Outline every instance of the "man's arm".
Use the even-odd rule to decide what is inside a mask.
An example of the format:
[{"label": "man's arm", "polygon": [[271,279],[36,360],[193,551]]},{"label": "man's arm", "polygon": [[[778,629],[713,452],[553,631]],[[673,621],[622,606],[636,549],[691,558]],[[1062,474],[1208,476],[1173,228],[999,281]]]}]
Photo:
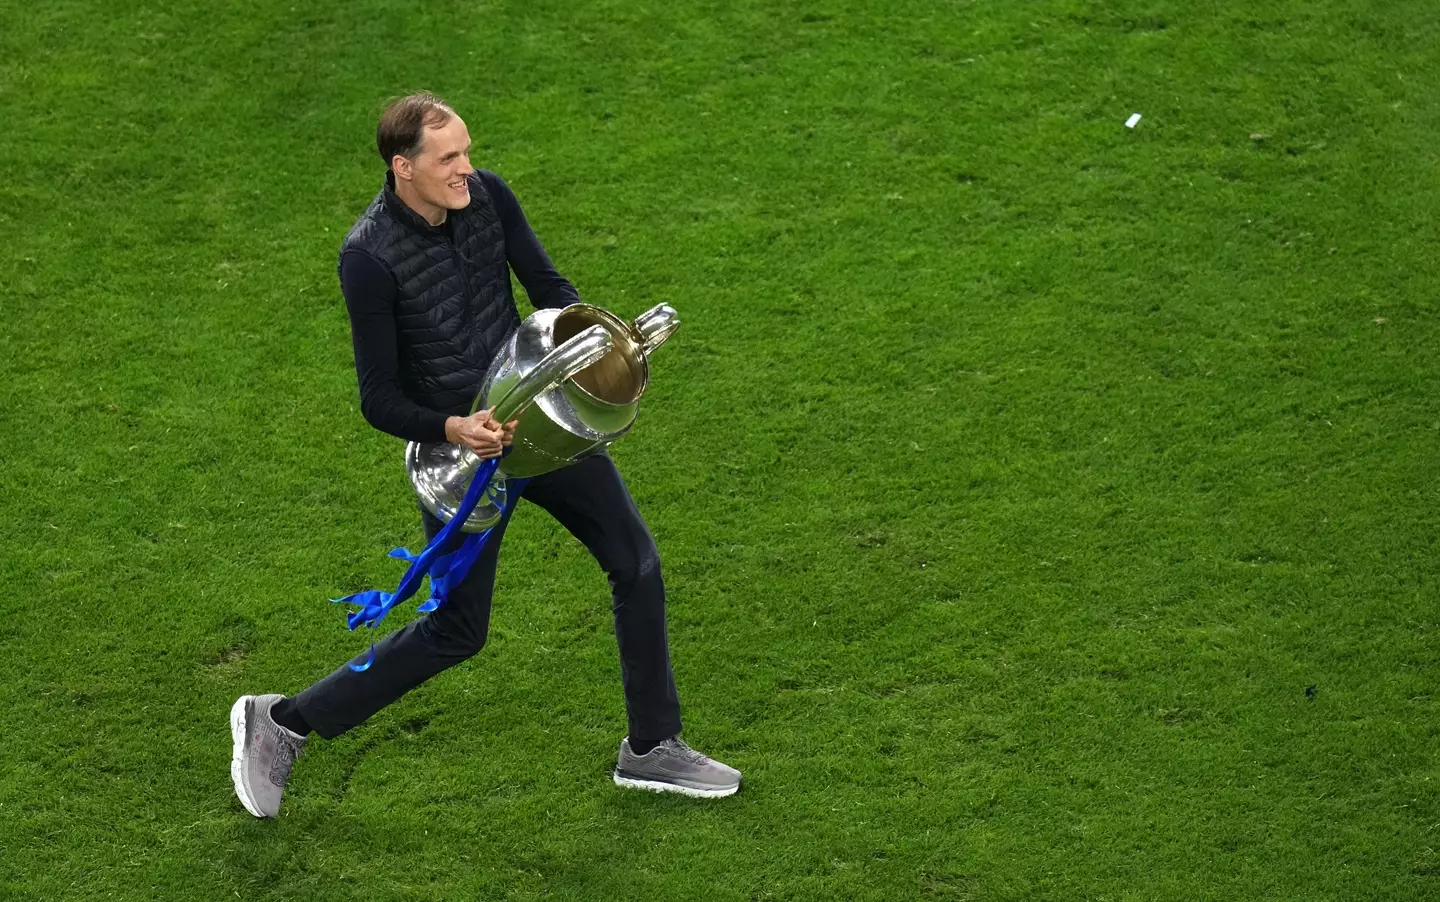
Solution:
[{"label": "man's arm", "polygon": [[580,298],[573,284],[559,274],[528,222],[513,191],[499,176],[491,172],[480,170],[479,175],[496,206],[503,228],[508,261],[535,308],[548,308],[561,307],[580,302]]},{"label": "man's arm", "polygon": [[403,439],[420,442],[446,442],[446,414],[417,405],[402,392],[398,378],[398,356],[394,309],[397,287],[393,277],[381,263],[363,251],[349,250],[342,254],[340,264],[340,281],[351,323],[354,352],[363,416],[375,428]]},{"label": "man's arm", "polygon": [[393,308],[397,289],[393,278],[381,263],[362,251],[349,250],[341,256],[340,279],[350,318],[363,415],[375,428],[406,440],[429,443],[447,441],[466,445],[482,458],[497,457],[513,437],[515,422],[502,425],[491,418],[487,409],[465,417],[449,416],[414,403],[404,393],[398,382],[398,351]]}]

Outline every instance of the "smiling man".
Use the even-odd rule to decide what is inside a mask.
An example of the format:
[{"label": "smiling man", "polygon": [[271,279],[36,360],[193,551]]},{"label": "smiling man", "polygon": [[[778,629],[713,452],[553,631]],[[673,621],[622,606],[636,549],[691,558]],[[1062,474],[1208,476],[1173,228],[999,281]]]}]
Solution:
[{"label": "smiling man", "polygon": [[[383,112],[377,128],[377,148],[387,167],[384,187],[346,237],[340,253],[339,275],[351,322],[362,414],[374,427],[408,441],[464,443],[482,457],[499,456],[515,425],[495,422],[488,411],[468,413],[486,370],[520,320],[509,282],[513,270],[535,307],[560,307],[580,301],[574,286],[557,272],[528,223],[514,194],[499,175],[470,166],[471,140],[465,123],[444,101],[424,92],[395,100]],[[680,740],[680,710],[668,650],[664,590],[655,543],[610,457],[600,453],[529,481],[521,496],[549,512],[591,552],[609,578],[629,729],[612,776],[617,785],[705,797],[731,796],[740,786],[740,772],[698,753]],[[313,731],[328,740],[349,730],[430,677],[477,654],[486,642],[498,551],[510,515],[507,510],[472,569],[444,605],[376,643],[372,666],[360,673],[345,664],[295,696],[244,695],[232,706],[232,781],[244,808],[258,817],[276,817],[295,760]],[[422,511],[426,537],[433,538],[444,525]],[[515,716],[543,720],[543,710]]]}]

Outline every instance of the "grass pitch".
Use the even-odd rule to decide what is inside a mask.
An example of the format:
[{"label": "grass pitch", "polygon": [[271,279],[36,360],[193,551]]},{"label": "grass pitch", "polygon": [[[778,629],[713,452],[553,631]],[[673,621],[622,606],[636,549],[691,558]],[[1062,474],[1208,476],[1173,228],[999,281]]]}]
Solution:
[{"label": "grass pitch", "polygon": [[[0,3],[0,316],[0,897],[26,899],[1427,899],[1440,893],[1436,639],[1440,185],[1440,12],[1432,2],[618,3]],[[362,422],[334,264],[338,242],[379,185],[372,124],[386,97],[423,86],[451,99],[476,137],[476,162],[509,179],[558,265],[587,299],[628,316],[669,299],[686,326],[660,353],[640,425],[614,452],[659,540],[671,597],[672,644],[690,741],[745,770],[744,792],[716,805],[615,790],[607,778],[624,720],[604,579],[577,544],[535,508],[522,509],[506,540],[490,647],[343,738],[311,746],[275,823],[246,816],[229,790],[227,708],[240,692],[296,691],[364,646],[326,599],[399,579],[387,549],[420,537],[396,442]]]}]

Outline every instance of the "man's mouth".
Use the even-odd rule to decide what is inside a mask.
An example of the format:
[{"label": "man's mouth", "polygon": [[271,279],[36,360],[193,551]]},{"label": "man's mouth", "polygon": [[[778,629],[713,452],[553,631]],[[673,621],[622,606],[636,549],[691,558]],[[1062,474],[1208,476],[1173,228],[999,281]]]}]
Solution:
[{"label": "man's mouth", "polygon": [[461,179],[459,181],[448,183],[448,187],[457,192],[462,192],[467,190],[468,188],[467,180]]}]

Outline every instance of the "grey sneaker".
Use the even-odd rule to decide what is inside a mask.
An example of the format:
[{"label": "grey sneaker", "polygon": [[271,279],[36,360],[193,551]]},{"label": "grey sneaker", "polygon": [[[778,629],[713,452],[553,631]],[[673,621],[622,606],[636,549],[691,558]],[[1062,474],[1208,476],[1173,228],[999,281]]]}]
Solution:
[{"label": "grey sneaker", "polygon": [[667,740],[643,756],[633,753],[627,737],[620,744],[618,760],[613,776],[615,784],[624,787],[645,789],[658,792],[674,792],[693,797],[715,798],[733,795],[740,787],[742,777],[739,771],[699,753],[677,738]]},{"label": "grey sneaker", "polygon": [[257,696],[242,696],[233,704],[230,715],[233,743],[231,774],[236,793],[247,811],[257,817],[275,817],[278,813],[283,793],[294,762],[305,746],[307,739],[276,724],[270,715],[271,706],[283,698],[279,693]]}]

